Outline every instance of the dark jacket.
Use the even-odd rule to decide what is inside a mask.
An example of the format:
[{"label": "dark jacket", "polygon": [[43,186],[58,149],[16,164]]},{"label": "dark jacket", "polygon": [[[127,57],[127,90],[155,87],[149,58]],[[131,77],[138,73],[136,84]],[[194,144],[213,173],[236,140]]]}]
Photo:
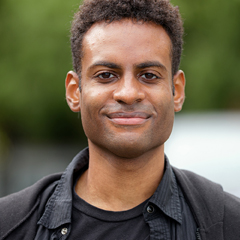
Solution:
[{"label": "dark jacket", "polygon": [[[203,240],[240,240],[240,199],[223,191],[221,186],[191,172],[173,168],[175,174],[178,182],[182,189],[196,220],[199,227],[200,239]],[[42,179],[30,187],[19,192],[0,199],[0,240],[30,240],[34,239],[36,233],[38,220],[43,214],[45,205],[57,185],[62,174],[53,174]]]}]

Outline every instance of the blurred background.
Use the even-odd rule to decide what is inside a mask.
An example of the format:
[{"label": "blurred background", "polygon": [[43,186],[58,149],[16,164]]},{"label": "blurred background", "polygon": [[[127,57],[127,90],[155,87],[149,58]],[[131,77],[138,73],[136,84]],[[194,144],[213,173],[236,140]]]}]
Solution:
[{"label": "blurred background", "polygon": [[[0,197],[30,185],[45,175],[54,172],[63,171],[75,154],[87,145],[81,125],[80,116],[70,111],[65,100],[65,93],[64,82],[67,71],[72,69],[69,35],[71,22],[73,15],[77,10],[80,2],[76,0],[61,1],[53,0],[32,1],[28,0],[0,0],[0,134]],[[240,82],[239,78],[240,64],[240,31],[239,27],[240,19],[240,0],[227,1],[221,0],[173,0],[172,3],[179,6],[184,21],[185,33],[185,41],[181,67],[184,71],[187,79],[185,104],[181,113],[176,114],[173,134],[166,144],[166,152],[172,164],[180,168],[190,169],[213,180],[221,183],[226,190],[240,196],[240,146]]]}]

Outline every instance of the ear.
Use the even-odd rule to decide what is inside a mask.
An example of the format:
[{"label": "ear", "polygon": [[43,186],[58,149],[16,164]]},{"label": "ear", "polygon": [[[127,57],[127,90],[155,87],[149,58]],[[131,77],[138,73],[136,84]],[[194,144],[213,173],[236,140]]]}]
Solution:
[{"label": "ear", "polygon": [[185,76],[183,71],[181,70],[180,70],[174,75],[173,82],[175,88],[174,103],[174,108],[175,112],[177,112],[181,111],[185,98]]},{"label": "ear", "polygon": [[78,76],[75,72],[71,71],[70,70],[67,74],[65,82],[66,94],[66,98],[68,105],[73,112],[79,112],[80,110],[80,97],[79,84],[79,80]]}]

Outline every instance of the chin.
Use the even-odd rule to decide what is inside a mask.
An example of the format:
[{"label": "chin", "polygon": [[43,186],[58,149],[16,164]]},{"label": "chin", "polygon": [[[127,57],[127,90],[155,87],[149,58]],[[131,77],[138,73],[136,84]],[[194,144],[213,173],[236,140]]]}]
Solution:
[{"label": "chin", "polygon": [[160,144],[156,146],[149,145],[138,143],[140,142],[135,142],[137,143],[128,143],[126,146],[126,143],[121,144],[121,143],[110,145],[107,147],[108,151],[109,151],[116,156],[120,157],[121,158],[132,159],[137,158],[154,149],[158,147],[162,144]]},{"label": "chin", "polygon": [[109,151],[113,152],[112,153],[120,158],[132,159],[137,158],[143,154],[145,152],[141,151],[137,150],[139,149],[135,149],[129,148],[121,149],[117,148],[119,149],[110,149]]}]

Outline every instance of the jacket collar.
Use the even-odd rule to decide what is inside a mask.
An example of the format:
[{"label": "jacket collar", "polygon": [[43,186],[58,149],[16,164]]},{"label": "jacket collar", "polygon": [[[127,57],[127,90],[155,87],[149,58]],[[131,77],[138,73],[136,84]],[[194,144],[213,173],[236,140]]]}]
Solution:
[{"label": "jacket collar", "polygon": [[69,165],[63,174],[54,192],[50,198],[46,206],[44,213],[40,219],[38,224],[42,225],[49,229],[54,229],[64,224],[71,222],[72,204],[72,195],[73,177],[74,173],[82,169],[88,165],[89,153],[87,148],[77,154]]},{"label": "jacket collar", "polygon": [[[72,200],[73,178],[75,172],[78,172],[88,167],[89,155],[88,147],[86,148],[75,156],[75,157],[69,165],[61,177],[57,186],[52,195],[49,199],[46,205],[45,210],[42,216],[38,222],[38,224],[43,226],[49,229],[54,229],[59,227],[64,224],[71,223],[72,205]],[[153,196],[148,200],[157,207],[168,216],[172,218],[180,223],[182,222],[181,209],[177,183],[171,166],[166,156],[165,157],[165,171],[162,179],[156,191]]]}]

